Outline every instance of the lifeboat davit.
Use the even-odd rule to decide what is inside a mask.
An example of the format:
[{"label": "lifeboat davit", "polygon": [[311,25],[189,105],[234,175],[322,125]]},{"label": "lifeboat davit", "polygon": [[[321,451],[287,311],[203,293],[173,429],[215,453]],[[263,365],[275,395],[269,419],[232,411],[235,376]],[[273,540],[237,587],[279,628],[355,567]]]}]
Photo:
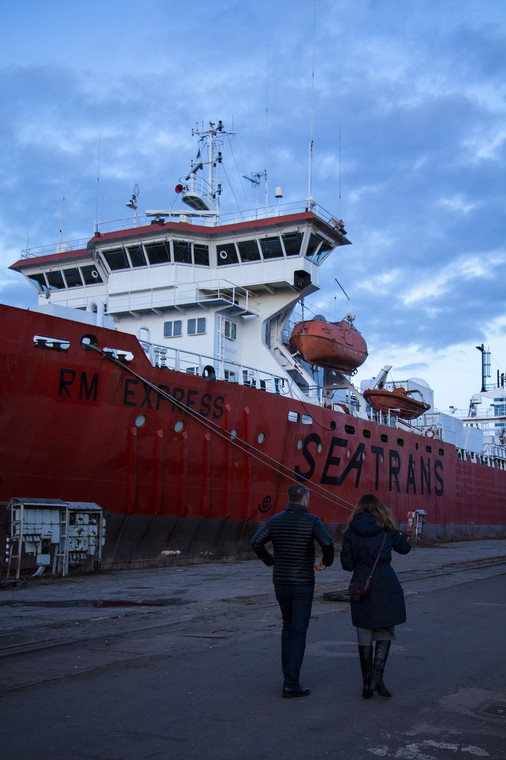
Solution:
[{"label": "lifeboat davit", "polygon": [[389,411],[404,419],[415,419],[427,411],[430,407],[430,405],[418,399],[411,398],[411,394],[420,392],[416,390],[407,391],[402,387],[398,387],[393,390],[379,389],[373,389],[365,390],[363,394],[366,401],[377,410],[388,412]]},{"label": "lifeboat davit", "polygon": [[327,322],[324,317],[317,317],[313,319],[297,323],[293,329],[290,339],[290,346],[299,354],[302,359],[310,364],[349,374],[362,365],[368,355],[366,342],[360,333],[354,327],[351,320],[346,318],[338,322]]}]

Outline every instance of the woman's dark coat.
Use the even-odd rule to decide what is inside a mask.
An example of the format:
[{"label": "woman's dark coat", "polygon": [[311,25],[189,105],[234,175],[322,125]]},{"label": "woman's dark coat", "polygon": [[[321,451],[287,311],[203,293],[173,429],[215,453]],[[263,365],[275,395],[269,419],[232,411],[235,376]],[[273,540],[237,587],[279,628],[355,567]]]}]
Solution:
[{"label": "woman's dark coat", "polygon": [[[351,613],[354,626],[366,628],[389,628],[405,622],[406,614],[403,592],[398,579],[390,563],[392,549],[401,554],[407,554],[410,550],[410,544],[398,530],[386,531],[386,539],[373,577],[371,596],[367,599],[356,602],[351,601]],[[385,531],[379,528],[373,515],[369,513],[362,513],[354,519],[345,533],[340,558],[344,570],[353,571],[352,581],[367,579],[381,546]]]}]

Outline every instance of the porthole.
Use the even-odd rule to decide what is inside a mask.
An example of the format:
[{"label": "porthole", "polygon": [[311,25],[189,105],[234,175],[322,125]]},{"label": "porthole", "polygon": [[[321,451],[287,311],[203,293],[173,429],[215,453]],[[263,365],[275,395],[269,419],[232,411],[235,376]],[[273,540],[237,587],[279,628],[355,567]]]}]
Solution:
[{"label": "porthole", "polygon": [[330,423],[330,429],[332,430],[336,430],[336,422],[332,420]]},{"label": "porthole", "polygon": [[139,427],[143,426],[146,420],[146,418],[144,415],[140,415],[136,418],[135,422],[135,426],[138,427]]},{"label": "porthole", "polygon": [[258,436],[257,440],[259,444],[263,443],[265,436],[265,435],[262,431]]},{"label": "porthole", "polygon": [[303,440],[301,439],[299,439],[297,443],[297,449],[300,450],[302,448],[303,444]]},{"label": "porthole", "polygon": [[350,458],[351,454],[351,450],[349,449],[347,449],[346,455],[348,459]]},{"label": "porthole", "polygon": [[364,428],[363,433],[364,438],[369,439],[371,438],[371,431],[365,429]]},{"label": "porthole", "polygon": [[237,429],[232,429],[230,433],[230,436],[232,440],[237,437]]},{"label": "porthole", "polygon": [[354,435],[355,434],[355,430],[354,426],[350,425],[345,425],[345,433],[346,433],[350,435]]},{"label": "porthole", "polygon": [[397,439],[397,444],[399,447],[403,447],[404,445],[404,440],[400,438]]},{"label": "porthole", "polygon": [[323,449],[322,443],[320,442],[317,447],[318,454],[319,453],[321,453]]},{"label": "porthole", "polygon": [[313,421],[312,417],[310,415],[304,414],[303,414],[301,418],[302,424],[307,425],[311,425]]},{"label": "porthole", "polygon": [[381,441],[386,443],[387,441],[388,443],[388,436],[385,434],[381,434]]},{"label": "porthole", "polygon": [[184,422],[181,420],[177,422],[174,427],[175,432],[181,432],[184,426]]}]

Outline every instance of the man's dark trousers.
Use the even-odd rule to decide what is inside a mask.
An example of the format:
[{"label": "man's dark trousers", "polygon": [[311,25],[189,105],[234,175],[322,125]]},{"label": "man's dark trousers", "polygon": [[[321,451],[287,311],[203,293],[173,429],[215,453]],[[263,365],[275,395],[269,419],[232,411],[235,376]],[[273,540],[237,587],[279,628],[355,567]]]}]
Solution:
[{"label": "man's dark trousers", "polygon": [[299,687],[299,676],[305,650],[306,634],[309,624],[314,593],[314,585],[290,585],[275,585],[275,594],[280,607],[283,621],[282,635],[281,639],[282,645],[282,669],[284,676],[284,688],[291,689]]}]

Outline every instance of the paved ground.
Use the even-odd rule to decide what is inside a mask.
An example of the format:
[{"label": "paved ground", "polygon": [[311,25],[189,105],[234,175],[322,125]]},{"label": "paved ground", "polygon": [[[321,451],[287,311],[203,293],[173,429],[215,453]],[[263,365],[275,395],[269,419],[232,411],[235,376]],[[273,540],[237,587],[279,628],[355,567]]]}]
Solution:
[{"label": "paved ground", "polygon": [[279,611],[272,592],[271,572],[258,561],[124,571],[61,579],[35,579],[0,590],[0,751],[3,760],[31,755],[39,760],[157,758],[261,759],[306,757],[357,760],[374,756],[410,760],[505,756],[506,722],[506,659],[504,655],[504,631],[506,620],[506,540],[452,543],[431,548],[414,548],[409,555],[393,559],[406,594],[409,621],[397,631],[385,679],[395,698],[363,700],[355,638],[343,594],[350,576],[337,565],[317,575],[317,588],[303,672],[303,683],[311,688],[311,696],[301,700],[280,699]]}]

